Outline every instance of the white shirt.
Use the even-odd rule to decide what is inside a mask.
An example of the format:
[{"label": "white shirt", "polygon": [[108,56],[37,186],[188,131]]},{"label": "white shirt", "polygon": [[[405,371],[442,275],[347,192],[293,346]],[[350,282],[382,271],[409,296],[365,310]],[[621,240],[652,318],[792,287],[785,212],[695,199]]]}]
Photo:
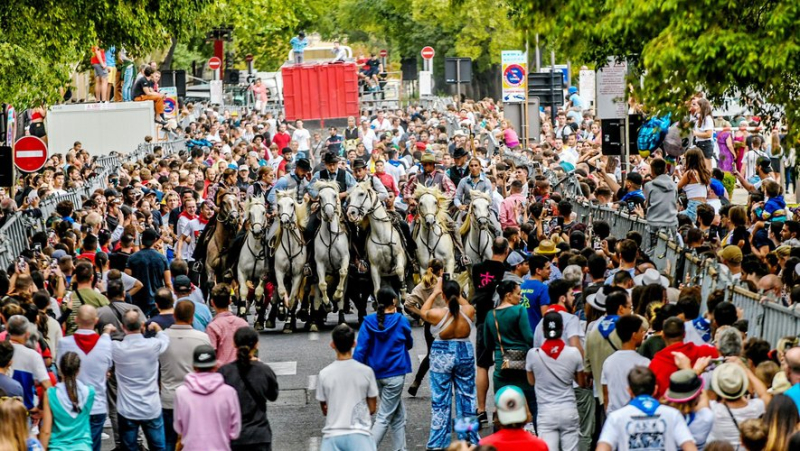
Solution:
[{"label": "white shirt", "polygon": [[573,148],[565,147],[559,155],[561,161],[567,162],[576,167],[579,157],[578,151]]},{"label": "white shirt", "polygon": [[398,166],[385,162],[384,166],[385,172],[389,174],[394,180],[396,186],[399,186],[399,182],[401,177],[405,176],[406,172],[405,167],[401,164]]},{"label": "white shirt", "polygon": [[371,128],[378,132],[388,131],[392,129],[391,123],[388,119],[384,118],[383,121],[379,121],[376,117],[370,124]]},{"label": "white shirt", "polygon": [[292,139],[298,142],[298,151],[308,151],[310,148],[310,139],[311,137],[309,131],[306,129],[295,129],[292,135]]},{"label": "white shirt", "polygon": [[181,235],[184,237],[189,237],[190,241],[181,250],[183,260],[194,261],[193,255],[196,245],[197,239],[205,227],[205,223],[201,223],[197,217],[188,222],[184,228]]},{"label": "white shirt", "polygon": [[650,360],[642,356],[633,350],[618,350],[606,359],[603,365],[601,376],[601,384],[607,386],[608,390],[608,408],[607,413],[609,414],[625,406],[631,399],[628,390],[628,375],[635,366],[640,366],[649,367]]},{"label": "white shirt", "polygon": [[610,445],[612,449],[621,451],[636,450],[654,450],[677,451],[683,443],[690,442],[694,443],[694,439],[681,413],[676,409],[661,404],[652,417],[648,417],[639,409],[630,404],[609,414],[598,441]]},{"label": "white shirt", "polygon": [[78,329],[73,335],[62,338],[59,342],[59,348],[62,354],[69,352],[74,352],[80,357],[81,367],[77,379],[84,384],[95,388],[95,398],[90,415],[107,414],[107,402],[106,393],[107,373],[113,364],[112,357],[112,341],[108,334],[101,335],[97,342],[87,355],[75,342],[75,335],[91,335],[96,333],[92,330]]},{"label": "white shirt", "polygon": [[[125,292],[129,291],[134,288],[135,284],[138,280],[124,272],[121,272],[121,280],[123,284]],[[103,282],[105,286],[107,286],[108,280],[108,273],[111,271],[105,271],[103,274]]]},{"label": "white shirt", "polygon": [[265,121],[267,125],[267,130],[272,138],[275,136],[277,132],[277,123],[276,119],[272,118]]},{"label": "white shirt", "polygon": [[367,152],[367,153],[371,153],[374,147],[374,144],[377,139],[375,132],[371,129],[367,129],[365,132],[362,128],[361,133],[362,137],[361,138]]},{"label": "white shirt", "polygon": [[[703,131],[701,132],[711,131],[713,132],[714,128],[713,118],[709,115],[704,118],[702,126],[698,127],[696,119],[694,122],[694,131]],[[713,139],[713,135],[708,138],[700,139],[702,138],[695,138],[695,143],[699,142],[706,141]]]},{"label": "white shirt", "polygon": [[689,429],[695,439],[697,450],[702,451],[708,441],[709,436],[714,425],[714,413],[710,408],[705,407],[695,413],[691,422],[687,419]]},{"label": "white shirt", "polygon": [[535,378],[535,389],[537,405],[541,407],[548,406],[569,406],[577,408],[573,384],[576,372],[583,370],[583,358],[577,348],[565,346],[556,360],[552,358],[539,348],[534,348],[528,351],[526,358],[526,370],[533,373]]},{"label": "white shirt", "polygon": [[132,420],[148,420],[160,417],[162,408],[159,392],[158,376],[159,372],[159,356],[166,351],[169,345],[169,336],[162,331],[153,338],[146,338],[141,334],[126,335],[122,341],[114,341],[112,353],[118,385],[117,409],[119,415]]},{"label": "white shirt", "polygon": [[[730,407],[726,408],[725,404],[714,401],[709,402],[711,409],[714,413],[714,424],[707,441],[722,440],[727,441],[736,448],[740,445],[740,437],[739,430],[731,417],[731,413],[739,425],[749,419],[756,419],[762,416],[765,412],[765,408],[763,400],[759,399],[750,399],[746,407],[738,408]],[[730,413],[727,409],[730,408]]]},{"label": "white shirt", "polygon": [[326,402],[328,411],[322,431],[324,438],[356,433],[370,436],[372,423],[366,398],[377,397],[379,393],[374,373],[371,368],[353,359],[335,361],[320,371],[317,382],[316,399],[321,402]]}]

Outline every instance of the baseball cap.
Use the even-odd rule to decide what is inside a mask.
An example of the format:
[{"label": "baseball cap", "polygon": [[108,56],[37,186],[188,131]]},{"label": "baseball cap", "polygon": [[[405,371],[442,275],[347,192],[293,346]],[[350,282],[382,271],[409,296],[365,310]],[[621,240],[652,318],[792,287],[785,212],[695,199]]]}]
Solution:
[{"label": "baseball cap", "polygon": [[735,263],[741,263],[743,259],[743,255],[741,249],[736,245],[730,245],[725,246],[722,250],[717,252],[717,256],[722,259],[728,262]]},{"label": "baseball cap", "polygon": [[214,348],[209,345],[199,345],[194,349],[193,358],[193,366],[202,369],[215,367],[217,364],[216,352]]},{"label": "baseball cap", "polygon": [[62,249],[56,249],[51,255],[51,257],[52,259],[57,260],[67,255],[66,251],[65,251]]},{"label": "baseball cap", "polygon": [[248,151],[248,157],[257,158],[259,157],[259,155],[258,153],[254,151],[250,151],[249,153]]},{"label": "baseball cap", "polygon": [[543,331],[545,339],[556,339],[561,337],[563,330],[563,319],[559,313],[555,311],[548,311],[543,318]]},{"label": "baseball cap", "polygon": [[141,236],[141,240],[142,244],[148,247],[153,245],[159,238],[158,232],[152,228],[148,228],[143,231]]},{"label": "baseball cap", "polygon": [[512,385],[507,385],[498,390],[496,394],[495,404],[497,408],[497,414],[499,421],[502,425],[520,424],[527,423],[528,416],[526,399],[521,389]]},{"label": "baseball cap", "polygon": [[519,252],[515,251],[514,251],[509,254],[509,255],[506,260],[507,264],[513,268],[525,262],[526,260]]},{"label": "baseball cap", "polygon": [[242,171],[245,170],[249,171],[250,167],[245,164],[242,164],[238,166],[238,171]]},{"label": "baseball cap", "polygon": [[185,275],[180,275],[175,278],[174,285],[175,291],[185,292],[186,291],[190,291],[192,285],[191,281],[189,277]]},{"label": "baseball cap", "polygon": [[577,93],[578,91],[577,87],[573,86],[570,86],[568,89],[568,93],[571,94]]}]

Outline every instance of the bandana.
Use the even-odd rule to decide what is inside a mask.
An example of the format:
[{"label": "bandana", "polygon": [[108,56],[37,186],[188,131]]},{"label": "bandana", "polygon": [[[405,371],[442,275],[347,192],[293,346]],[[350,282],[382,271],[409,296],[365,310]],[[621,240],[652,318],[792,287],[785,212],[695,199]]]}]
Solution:
[{"label": "bandana", "polygon": [[699,317],[691,321],[694,327],[700,334],[703,341],[707,343],[711,341],[711,335],[710,322],[703,317]]},{"label": "bandana", "polygon": [[614,331],[616,326],[616,322],[620,316],[616,315],[608,315],[601,319],[598,323],[598,330],[605,339],[608,339],[613,331]]},{"label": "bandana", "polygon": [[559,304],[555,304],[548,307],[547,312],[552,312],[550,311],[568,313],[565,307]]},{"label": "bandana", "polygon": [[74,339],[77,346],[86,354],[88,354],[92,351],[100,337],[100,335],[96,333],[91,334],[73,334]]},{"label": "bandana", "polygon": [[546,339],[541,348],[548,356],[554,359],[558,359],[559,355],[564,350],[565,344],[563,340],[559,339]]},{"label": "bandana", "polygon": [[654,416],[657,410],[660,405],[656,399],[651,396],[647,395],[641,395],[634,398],[630,401],[630,405],[635,407],[644,413],[648,416]]},{"label": "bandana", "polygon": [[183,217],[189,219],[187,220],[192,220],[196,218],[198,216],[196,215],[191,215],[185,210],[180,213],[179,217]]}]

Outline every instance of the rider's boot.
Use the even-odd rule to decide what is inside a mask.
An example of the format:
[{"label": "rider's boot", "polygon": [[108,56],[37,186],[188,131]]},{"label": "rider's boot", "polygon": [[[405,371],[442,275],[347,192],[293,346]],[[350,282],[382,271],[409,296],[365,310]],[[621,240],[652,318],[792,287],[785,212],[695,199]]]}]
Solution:
[{"label": "rider's boot", "polygon": [[455,247],[455,255],[456,267],[458,268],[457,273],[466,269],[468,265],[472,263],[465,253],[463,247],[462,238],[459,232],[453,229],[450,234]]}]

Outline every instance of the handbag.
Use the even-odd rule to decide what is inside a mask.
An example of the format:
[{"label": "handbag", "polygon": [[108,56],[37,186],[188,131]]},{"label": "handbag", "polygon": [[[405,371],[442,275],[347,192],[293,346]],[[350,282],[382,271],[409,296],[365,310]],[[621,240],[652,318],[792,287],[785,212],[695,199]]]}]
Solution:
[{"label": "handbag", "polygon": [[523,350],[519,350],[511,349],[507,351],[504,349],[498,323],[496,316],[496,310],[493,314],[499,345],[501,350],[502,360],[501,370],[525,370],[526,358],[527,351]]}]

